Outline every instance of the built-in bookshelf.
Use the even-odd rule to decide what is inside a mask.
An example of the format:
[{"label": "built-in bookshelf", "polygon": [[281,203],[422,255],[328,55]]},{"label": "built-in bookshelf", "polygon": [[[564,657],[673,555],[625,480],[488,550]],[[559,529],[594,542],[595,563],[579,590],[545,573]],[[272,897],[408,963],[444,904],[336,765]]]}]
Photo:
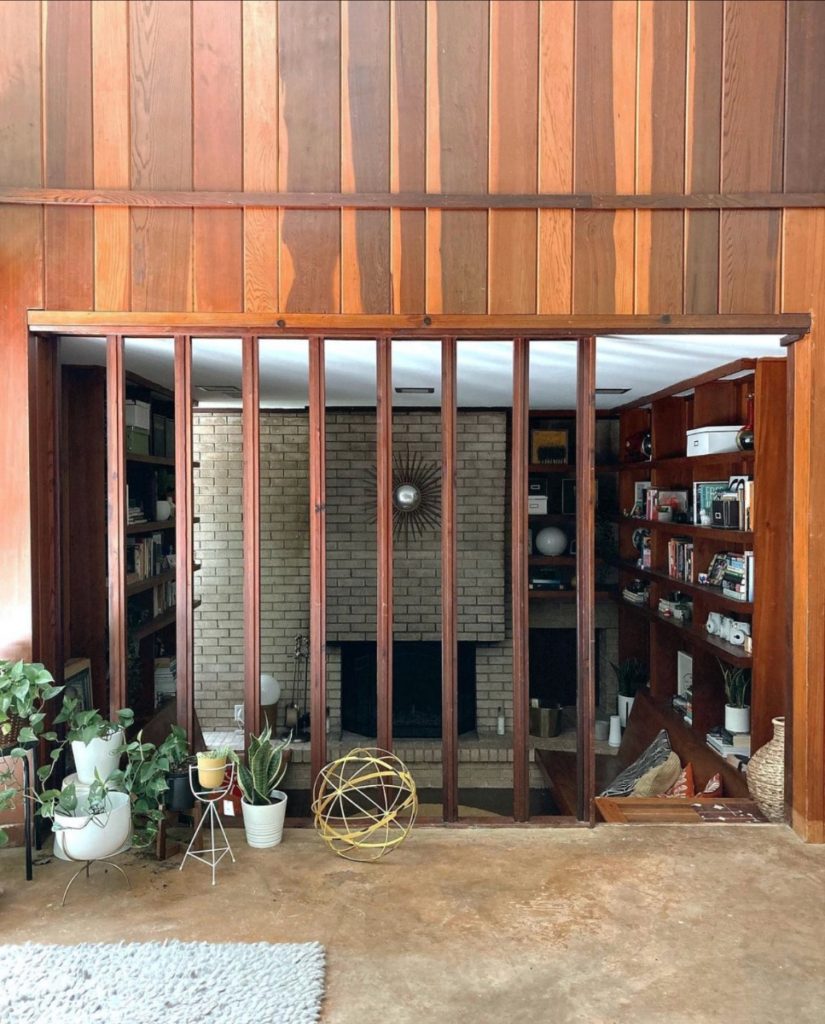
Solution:
[{"label": "built-in bookshelf", "polygon": [[[688,722],[701,738],[723,722],[725,698],[722,664],[751,670],[751,748],[755,751],[772,736],[771,718],[784,713],[786,672],[787,512],[786,453],[787,435],[785,359],[756,359],[719,378],[680,382],[648,402],[619,410],[622,458],[619,474],[619,552],[613,563],[619,574],[620,657],[640,657],[649,664],[651,692],[658,698],[677,698],[677,708],[688,708]],[[688,430],[746,425],[753,427],[753,448],[688,456]],[[692,658],[692,677],[687,701],[680,699],[679,654]]]}]

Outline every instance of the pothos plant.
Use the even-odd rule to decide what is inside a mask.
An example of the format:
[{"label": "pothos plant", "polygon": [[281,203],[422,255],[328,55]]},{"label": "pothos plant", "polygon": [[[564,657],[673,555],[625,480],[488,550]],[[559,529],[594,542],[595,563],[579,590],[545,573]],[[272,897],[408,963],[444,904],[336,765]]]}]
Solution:
[{"label": "pothos plant", "polygon": [[133,742],[126,743],[121,752],[126,755],[126,766],[122,774],[122,786],[130,796],[133,822],[135,827],[133,845],[138,848],[146,848],[153,843],[164,815],[162,798],[169,788],[168,774],[175,770],[187,759],[189,752],[185,731],[179,726],[173,724],[167,737],[159,746],[143,741],[141,731]]},{"label": "pothos plant", "polygon": [[[118,710],[115,722],[107,720],[95,709],[84,710],[80,708],[78,699],[65,696],[60,711],[53,721],[55,725],[65,724],[67,728],[64,738],[50,751],[50,764],[39,767],[38,776],[42,784],[49,780],[56,763],[68,743],[81,742],[87,745],[97,738],[106,739],[118,731],[128,729],[134,723],[134,712],[129,707]],[[58,738],[52,733],[43,737],[53,740]]]},{"label": "pothos plant", "polygon": [[[85,797],[79,798],[74,784],[70,784],[61,789],[47,789],[36,795],[37,811],[41,817],[55,821],[56,814],[66,817],[86,817],[93,820],[105,812],[108,794],[119,790],[122,784],[121,772],[117,772],[104,781],[97,773]],[[53,823],[53,829],[59,830],[59,826]]]}]

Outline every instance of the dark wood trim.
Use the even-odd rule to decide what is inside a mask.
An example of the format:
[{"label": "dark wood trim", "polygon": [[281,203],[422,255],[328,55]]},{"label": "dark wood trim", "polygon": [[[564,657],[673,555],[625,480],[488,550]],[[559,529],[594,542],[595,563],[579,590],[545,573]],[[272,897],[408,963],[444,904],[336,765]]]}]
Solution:
[{"label": "dark wood trim", "polygon": [[392,750],[393,600],[393,514],[392,491],[392,340],[386,336],[377,340],[376,440],[377,534],[377,620],[376,624],[377,688],[377,744],[381,749]]},{"label": "dark wood trim", "polygon": [[742,358],[707,371],[651,394],[625,402],[611,410],[615,415],[627,409],[645,406],[655,401],[691,390],[704,383],[718,380],[729,375],[747,370],[755,371],[757,360],[749,358]]},{"label": "dark wood trim", "polygon": [[244,570],[244,694],[245,749],[248,749],[250,737],[260,733],[260,495],[260,422],[259,417],[260,389],[258,337],[254,335],[244,335],[242,341],[242,423],[243,445],[243,548]]},{"label": "dark wood trim", "polygon": [[455,822],[458,818],[458,807],[457,644],[458,640],[457,617],[458,594],[457,587],[457,523],[456,506],[457,484],[457,347],[455,338],[444,337],[441,347],[441,372],[442,378],[441,403],[442,506],[441,525],[442,681],[442,787],[443,817],[446,822]]},{"label": "dark wood trim", "polygon": [[593,336],[579,339],[577,362],[576,473],[577,597],[576,603],[578,650],[577,669],[577,818],[592,825],[595,821],[594,796],[595,762],[593,745],[595,721],[595,552],[594,540],[595,520],[595,421],[596,340]]},{"label": "dark wood trim", "polygon": [[529,816],[529,749],[528,720],[529,694],[529,609],[527,543],[528,518],[527,509],[529,434],[529,340],[519,336],[513,343],[513,398],[511,452],[511,568],[512,590],[513,680],[513,814],[515,821],[526,821]]},{"label": "dark wood trim", "polygon": [[[796,405],[797,361],[801,353],[804,360],[804,346],[800,348],[793,347],[788,351],[787,379],[787,410],[788,422],[786,462],[787,466],[786,495],[788,505],[787,518],[786,579],[794,580],[794,564],[798,527],[794,513],[796,460],[795,456],[796,438]],[[785,753],[785,802],[786,820],[793,825],[794,821],[794,724],[798,711],[795,700],[794,669],[794,622],[797,602],[792,597],[788,602],[788,613],[786,620],[785,651]]]},{"label": "dark wood trim", "polygon": [[5,186],[0,189],[0,204],[60,206],[98,206],[144,208],[236,208],[421,210],[428,209],[489,210],[581,209],[588,210],[762,210],[825,208],[825,192],[758,192],[629,194],[607,193],[486,193],[479,194],[414,192],[293,192],[222,190],[159,190],[23,187]]},{"label": "dark wood trim", "polygon": [[43,662],[58,683],[62,683],[63,661],[61,531],[60,431],[61,419],[61,378],[58,343],[55,339],[34,336],[30,339],[29,382],[30,449],[32,537],[33,660]]},{"label": "dark wood trim", "polygon": [[107,441],[107,530],[108,564],[109,658],[109,712],[113,720],[118,710],[127,705],[126,575],[125,567],[127,510],[126,505],[125,431],[125,373],[124,340],[121,334],[107,336],[106,393]]},{"label": "dark wood trim", "polygon": [[325,377],[324,338],[312,335],[309,339],[309,492],[310,514],[310,676],[311,780],[313,784],[326,760],[326,583],[325,536],[326,514],[325,491]]},{"label": "dark wood trim", "polygon": [[585,336],[611,333],[644,334],[669,333],[711,334],[728,333],[761,333],[804,336],[811,328],[811,313],[792,313],[759,315],[649,314],[536,315],[484,314],[395,314],[377,315],[269,313],[196,313],[59,311],[29,310],[28,323],[33,332],[78,335],[126,334],[137,337],[170,336],[177,334],[223,337],[254,333],[259,336],[305,338],[312,334],[353,339],[373,339],[384,332],[396,339],[406,337],[439,339],[444,336],[467,337],[477,340],[500,340],[517,336],[563,341]]},{"label": "dark wood trim", "polygon": [[175,378],[174,396],[175,414],[175,519],[176,643],[176,661],[177,723],[185,729],[191,747],[194,737],[194,652],[193,593],[194,588],[193,519],[194,502],[193,489],[192,382],[192,357],[191,336],[177,335],[174,340]]}]

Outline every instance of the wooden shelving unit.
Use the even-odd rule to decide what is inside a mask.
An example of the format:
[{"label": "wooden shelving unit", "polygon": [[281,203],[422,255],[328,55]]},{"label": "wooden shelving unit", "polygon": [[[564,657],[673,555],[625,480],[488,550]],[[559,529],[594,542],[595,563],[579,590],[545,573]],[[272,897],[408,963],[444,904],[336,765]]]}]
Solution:
[{"label": "wooden shelving unit", "polygon": [[[702,525],[623,517],[618,518],[620,591],[635,578],[650,583],[650,606],[638,606],[619,598],[620,657],[642,657],[650,666],[652,694],[666,700],[677,692],[677,652],[684,651],[693,657],[693,729],[701,736],[724,721],[724,685],[718,661],[751,669],[751,748],[754,752],[772,736],[771,718],[784,713],[787,578],[786,549],[788,522],[786,470],[787,419],[786,364],[784,359],[761,359],[742,377],[679,383],[644,406],[623,408],[620,412],[621,447],[638,430],[651,434],[652,459],[622,463],[619,475],[619,505],[625,515],[633,505],[636,482],[646,481],[659,490],[687,490],[691,497],[694,481],[725,480],[732,476],[750,476],[754,482],[752,530],[717,529]],[[696,574],[706,571],[714,553],[754,551],[755,599],[743,602],[726,597],[719,588],[697,583]],[[694,457],[686,454],[686,430],[707,426],[746,424],[750,397],[754,408],[755,449]],[[752,653],[707,634],[705,626],[711,611],[751,625]],[[683,582],[668,573],[668,542],[677,535],[692,540],[694,580]],[[694,616],[688,625],[658,613],[659,598],[677,590],[691,596]],[[639,528],[650,531],[651,567],[640,569],[632,535]]]}]

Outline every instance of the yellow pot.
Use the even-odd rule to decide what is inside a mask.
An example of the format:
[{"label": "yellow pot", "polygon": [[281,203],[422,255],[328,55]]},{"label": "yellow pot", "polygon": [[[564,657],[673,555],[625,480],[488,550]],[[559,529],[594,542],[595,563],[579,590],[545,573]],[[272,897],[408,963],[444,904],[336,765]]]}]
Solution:
[{"label": "yellow pot", "polygon": [[222,785],[224,777],[226,765],[226,758],[207,758],[198,756],[198,777],[200,786],[204,789],[215,789]]}]

